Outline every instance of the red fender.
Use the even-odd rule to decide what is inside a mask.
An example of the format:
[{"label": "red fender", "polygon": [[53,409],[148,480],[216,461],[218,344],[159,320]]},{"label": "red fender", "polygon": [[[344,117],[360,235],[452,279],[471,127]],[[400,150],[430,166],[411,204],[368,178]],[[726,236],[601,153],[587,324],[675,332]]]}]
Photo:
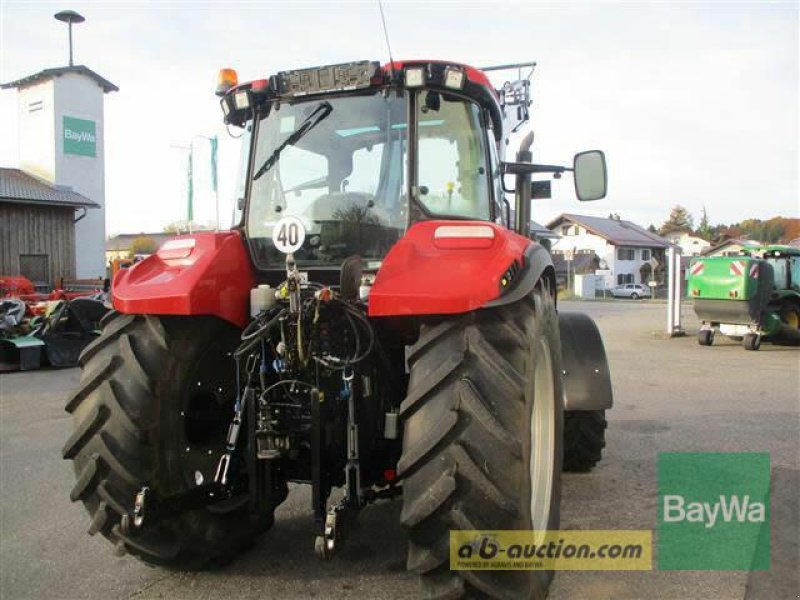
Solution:
[{"label": "red fender", "polygon": [[122,313],[172,315],[213,315],[244,328],[249,318],[249,290],[255,286],[255,279],[247,252],[239,232],[226,232],[206,232],[176,237],[164,243],[156,254],[127,269],[120,270],[115,277],[112,289],[113,307]]},{"label": "red fender", "polygon": [[525,254],[532,244],[530,240],[494,223],[474,221],[423,221],[412,226],[405,235],[388,253],[377,275],[369,296],[369,315],[373,317],[403,315],[452,314],[468,312],[485,306],[513,288],[512,282],[525,266]]}]

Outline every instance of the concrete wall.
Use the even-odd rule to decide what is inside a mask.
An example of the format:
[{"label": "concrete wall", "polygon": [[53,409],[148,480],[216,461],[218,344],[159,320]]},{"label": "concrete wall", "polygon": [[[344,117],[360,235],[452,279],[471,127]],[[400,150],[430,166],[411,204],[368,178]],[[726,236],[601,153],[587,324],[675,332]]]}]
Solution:
[{"label": "concrete wall", "polygon": [[[79,73],[68,73],[54,79],[55,89],[55,162],[56,184],[67,186],[97,203],[101,208],[88,210],[86,216],[75,224],[76,250],[76,269],[78,278],[90,278],[103,277],[105,273],[105,196],[104,173],[104,94],[102,88],[92,79]],[[64,154],[63,116],[95,121],[96,135],[96,157]]]},{"label": "concrete wall", "polygon": [[598,276],[590,274],[576,274],[574,277],[574,292],[576,296],[585,299],[594,299],[596,295],[597,283]]},{"label": "concrete wall", "polygon": [[51,183],[55,182],[56,163],[55,154],[54,81],[50,80],[18,90],[19,156],[19,168]]}]

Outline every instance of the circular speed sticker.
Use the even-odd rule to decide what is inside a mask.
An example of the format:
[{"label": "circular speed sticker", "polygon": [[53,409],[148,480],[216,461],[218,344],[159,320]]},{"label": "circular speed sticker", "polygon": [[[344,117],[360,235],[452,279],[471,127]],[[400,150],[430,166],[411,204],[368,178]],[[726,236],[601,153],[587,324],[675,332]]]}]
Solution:
[{"label": "circular speed sticker", "polygon": [[292,216],[285,216],[278,221],[273,228],[272,235],[272,239],[273,243],[278,250],[285,254],[293,253],[301,247],[305,239],[305,229],[303,223],[299,218]]}]

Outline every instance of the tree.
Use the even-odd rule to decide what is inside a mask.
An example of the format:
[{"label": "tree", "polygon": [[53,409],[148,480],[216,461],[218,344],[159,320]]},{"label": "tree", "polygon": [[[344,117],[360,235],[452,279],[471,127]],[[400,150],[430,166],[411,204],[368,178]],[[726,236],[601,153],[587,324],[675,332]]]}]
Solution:
[{"label": "tree", "polygon": [[[190,222],[183,220],[170,223],[163,228],[163,232],[175,235],[179,235],[189,233],[190,227]],[[201,223],[193,221],[191,223],[191,231],[202,231],[213,230],[215,227],[214,223]]]},{"label": "tree", "polygon": [[163,231],[170,234],[176,235],[180,235],[184,231],[188,231],[188,229],[186,221],[176,221],[164,226]]},{"label": "tree", "polygon": [[658,231],[655,226],[651,223],[648,227],[647,230],[652,233],[657,233]]},{"label": "tree", "polygon": [[713,236],[713,232],[708,218],[707,213],[705,206],[704,205],[701,219],[696,233],[701,237],[706,240],[710,240]]},{"label": "tree", "polygon": [[147,255],[152,254],[156,251],[157,245],[154,239],[145,235],[139,235],[131,241],[130,256],[132,257],[139,254],[143,254]]},{"label": "tree", "polygon": [[665,235],[677,232],[692,232],[694,228],[693,218],[686,208],[680,205],[675,205],[671,210],[669,218],[661,227],[659,231],[660,235]]}]

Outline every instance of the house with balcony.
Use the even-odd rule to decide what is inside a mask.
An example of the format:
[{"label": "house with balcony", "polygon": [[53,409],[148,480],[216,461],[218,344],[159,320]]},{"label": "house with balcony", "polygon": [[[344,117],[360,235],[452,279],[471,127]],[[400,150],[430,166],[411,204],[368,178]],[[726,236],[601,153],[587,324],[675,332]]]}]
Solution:
[{"label": "house with balcony", "polygon": [[603,278],[603,285],[606,290],[627,283],[646,283],[652,278],[651,263],[652,258],[657,262],[655,273],[657,281],[666,262],[664,253],[672,244],[664,238],[632,222],[616,218],[605,218],[564,213],[545,226],[562,237],[552,243],[552,250],[555,264],[557,254],[566,262],[573,261],[586,255],[596,255],[598,268],[594,272]]}]

